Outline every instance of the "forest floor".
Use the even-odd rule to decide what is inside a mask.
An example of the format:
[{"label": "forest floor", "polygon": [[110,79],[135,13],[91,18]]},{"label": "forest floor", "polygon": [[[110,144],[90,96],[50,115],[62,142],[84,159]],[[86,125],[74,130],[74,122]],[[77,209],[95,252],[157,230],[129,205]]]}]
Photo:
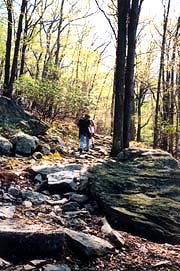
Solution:
[{"label": "forest floor", "polygon": [[[121,271],[180,271],[180,245],[162,244],[156,243],[123,231],[120,231],[121,235],[125,239],[126,243],[125,247],[113,249],[114,251],[105,256],[88,260],[78,258],[77,255],[74,255],[69,251],[58,259],[47,258],[38,260],[44,260],[36,267],[32,267],[32,259],[27,261],[19,261],[15,263],[11,263],[11,265],[2,267],[1,270],[11,271],[16,270],[16,271],[25,270],[43,270],[43,263],[61,263],[66,264],[70,267],[72,271]],[[2,179],[4,184],[10,185],[10,183],[16,183],[17,172],[22,171],[29,167],[28,159],[18,158],[13,161],[13,165],[8,168],[1,159],[0,166],[0,179]],[[103,214],[100,212],[87,217],[83,217],[88,227],[80,230],[86,231],[97,236],[101,237],[102,235],[101,227]],[[86,163],[95,163],[97,159],[95,150],[89,154],[86,154],[85,158],[76,156],[75,157],[74,152],[66,157],[63,157],[62,162],[67,162]],[[109,137],[105,143],[105,139],[101,137],[97,137],[98,144],[108,148],[104,158],[108,160],[109,150]],[[28,175],[24,175],[24,177],[21,181],[21,186],[28,187],[31,182]],[[71,140],[71,142],[77,148],[78,142]],[[16,215],[21,215],[21,213],[16,213]],[[25,223],[28,223],[27,218],[26,219]],[[0,265],[2,260],[0,258]]]}]

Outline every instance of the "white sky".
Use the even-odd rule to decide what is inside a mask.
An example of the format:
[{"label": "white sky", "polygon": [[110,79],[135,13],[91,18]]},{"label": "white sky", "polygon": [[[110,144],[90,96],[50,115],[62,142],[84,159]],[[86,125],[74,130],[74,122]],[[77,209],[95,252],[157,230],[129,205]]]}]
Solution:
[{"label": "white sky", "polygon": [[[115,46],[114,41],[112,37],[112,31],[108,23],[103,14],[99,10],[98,14],[94,15],[90,20],[95,26],[97,32],[99,36],[100,42],[106,40],[108,41],[111,40],[111,44],[109,46],[108,54],[113,55],[114,55]],[[153,19],[159,22],[163,20],[163,9],[162,0],[144,0],[141,11],[140,15],[141,19],[139,20],[142,20],[146,18]],[[171,0],[170,13],[170,17],[175,19],[176,21],[178,16],[180,16],[180,0]],[[95,0],[91,0],[91,5],[92,9],[97,10],[97,7],[94,1]],[[166,1],[166,4],[168,0],[163,0],[163,2]],[[103,0],[105,4],[107,0]],[[103,8],[102,4],[100,6]],[[101,1],[98,2],[101,3]]]},{"label": "white sky", "polygon": [[[163,19],[163,10],[162,0],[149,0],[144,0],[141,11],[141,18],[154,18],[154,19],[159,21]],[[93,16],[93,21],[95,24],[98,31],[99,32],[103,35],[107,30],[107,32],[111,32],[110,26],[102,13],[103,12],[99,12],[97,16]],[[170,17],[174,17],[175,20],[179,15],[180,17],[180,0],[171,0],[170,13]],[[95,11],[97,8],[97,7],[94,1],[95,0],[90,0],[92,1],[91,4]],[[168,0],[164,0],[163,1],[164,3],[164,1],[167,3]]]},{"label": "white sky", "polygon": [[[160,17],[163,16],[163,11],[162,0],[144,0],[143,5],[142,3],[142,7],[141,14],[144,16],[155,16],[158,20],[159,15]],[[171,0],[170,10],[171,16],[179,16],[180,14],[180,0]],[[166,0],[166,4],[167,2],[167,0]]]}]

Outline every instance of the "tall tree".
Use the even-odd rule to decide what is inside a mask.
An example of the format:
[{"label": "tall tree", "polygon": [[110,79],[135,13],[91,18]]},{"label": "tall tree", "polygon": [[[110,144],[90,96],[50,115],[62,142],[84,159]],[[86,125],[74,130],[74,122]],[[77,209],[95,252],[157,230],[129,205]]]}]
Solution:
[{"label": "tall tree", "polygon": [[130,108],[133,102],[133,88],[134,66],[135,47],[136,41],[136,35],[140,11],[143,0],[118,0],[117,12],[118,16],[118,34],[117,38],[116,61],[116,67],[114,79],[115,82],[114,85],[115,98],[114,115],[113,142],[111,151],[111,155],[113,156],[117,155],[119,151],[129,146],[130,134],[130,123],[132,111],[131,112]]},{"label": "tall tree", "polygon": [[[23,36],[21,53],[20,70],[19,74],[20,76],[25,73],[24,66],[25,68],[25,62],[27,49],[30,43],[36,34],[36,36],[37,36],[41,30],[41,26],[39,30],[37,30],[38,25],[42,19],[43,16],[47,8],[49,8],[52,4],[52,2],[48,2],[47,4],[47,0],[44,2],[41,1],[43,0],[35,0],[33,1],[35,2],[31,1],[31,4],[29,0],[25,10],[24,21],[24,27]],[[40,6],[41,8],[38,7]]]},{"label": "tall tree", "polygon": [[[27,4],[27,0],[22,0],[20,13],[19,17],[18,26],[17,30],[15,43],[13,60],[12,64],[10,78],[8,73],[7,75],[6,73],[6,84],[4,84],[4,90],[3,95],[10,97],[12,96],[13,86],[14,81],[16,76],[18,62],[18,58],[20,46],[21,36],[23,24],[23,19],[25,11],[25,9]],[[8,7],[8,13],[9,15],[7,16],[12,16],[12,3],[13,2],[9,2],[10,6],[6,6]],[[10,36],[7,40],[10,42],[10,44],[7,44],[7,46],[11,46]],[[8,29],[8,35],[10,35],[10,33],[11,29]],[[9,62],[10,64],[10,60],[8,60]],[[9,10],[10,9],[11,7],[11,10]]]},{"label": "tall tree", "polygon": [[163,31],[161,47],[160,64],[158,79],[157,93],[155,110],[154,127],[154,136],[153,147],[156,148],[158,147],[159,141],[159,122],[160,102],[160,94],[161,90],[162,82],[164,71],[164,58],[165,52],[166,38],[168,19],[169,15],[170,7],[171,0],[168,0],[167,8],[166,9],[165,1],[163,1],[164,3],[164,14]]},{"label": "tall tree", "polygon": [[125,67],[126,49],[127,43],[126,45],[127,27],[127,21],[129,10],[130,1],[124,0],[121,1],[119,0],[118,3],[117,9],[118,13],[118,34],[117,38],[116,61],[116,66],[114,80],[115,81],[114,86],[115,97],[114,114],[114,118],[113,139],[113,143],[111,153],[111,155],[115,155],[122,149],[124,145],[123,138],[123,127],[124,111],[124,107],[125,85]]},{"label": "tall tree", "polygon": [[130,130],[131,121],[131,117],[133,113],[134,101],[134,66],[135,53],[136,43],[136,35],[138,23],[139,15],[139,7],[140,1],[138,0],[133,0],[131,6],[129,13],[128,32],[128,47],[126,67],[125,76],[125,94],[124,109],[124,113],[123,142],[123,147],[127,148],[128,146],[129,148],[129,142],[131,138],[131,133],[130,135],[131,129]]},{"label": "tall tree", "polygon": [[8,16],[8,21],[7,34],[6,47],[5,64],[4,82],[3,89],[4,87],[4,92],[2,93],[6,96],[8,96],[9,95],[8,90],[9,79],[10,73],[10,62],[11,52],[12,34],[13,17],[12,10],[12,0],[8,0],[4,3],[6,3],[7,12]]},{"label": "tall tree", "polygon": [[62,0],[60,8],[60,17],[57,29],[57,41],[55,56],[55,65],[58,66],[59,62],[60,46],[60,40],[62,29],[63,16],[64,0]]}]

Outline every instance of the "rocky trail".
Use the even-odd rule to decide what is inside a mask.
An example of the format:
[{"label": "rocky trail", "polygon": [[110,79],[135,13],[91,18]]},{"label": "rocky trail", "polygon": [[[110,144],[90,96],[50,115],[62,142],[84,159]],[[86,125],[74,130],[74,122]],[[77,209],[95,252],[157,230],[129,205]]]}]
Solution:
[{"label": "rocky trail", "polygon": [[112,229],[105,218],[103,213],[90,193],[88,187],[92,172],[91,168],[95,165],[103,163],[109,159],[110,143],[110,138],[103,138],[99,135],[96,139],[96,144],[95,148],[80,155],[76,147],[72,147],[66,155],[51,161],[43,159],[25,158],[19,157],[13,158],[2,156],[0,162],[0,270],[13,271],[37,270],[46,271],[93,271],[97,270],[102,271],[140,271],[146,270],[150,271],[163,270],[169,270],[176,271],[180,270],[180,245],[162,244],[155,243],[123,231],[119,231]]}]

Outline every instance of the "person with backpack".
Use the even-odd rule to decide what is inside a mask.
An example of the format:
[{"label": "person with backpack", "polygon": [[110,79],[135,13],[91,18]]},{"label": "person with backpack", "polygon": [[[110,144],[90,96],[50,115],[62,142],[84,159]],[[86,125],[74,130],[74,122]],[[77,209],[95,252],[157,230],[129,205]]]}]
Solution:
[{"label": "person with backpack", "polygon": [[90,131],[91,126],[90,117],[88,114],[84,114],[86,115],[81,115],[83,116],[79,119],[77,124],[79,128],[79,137],[80,141],[79,146],[79,151],[81,155],[84,149],[84,145],[85,141],[86,138],[86,151],[89,151],[90,145],[91,132]]}]

